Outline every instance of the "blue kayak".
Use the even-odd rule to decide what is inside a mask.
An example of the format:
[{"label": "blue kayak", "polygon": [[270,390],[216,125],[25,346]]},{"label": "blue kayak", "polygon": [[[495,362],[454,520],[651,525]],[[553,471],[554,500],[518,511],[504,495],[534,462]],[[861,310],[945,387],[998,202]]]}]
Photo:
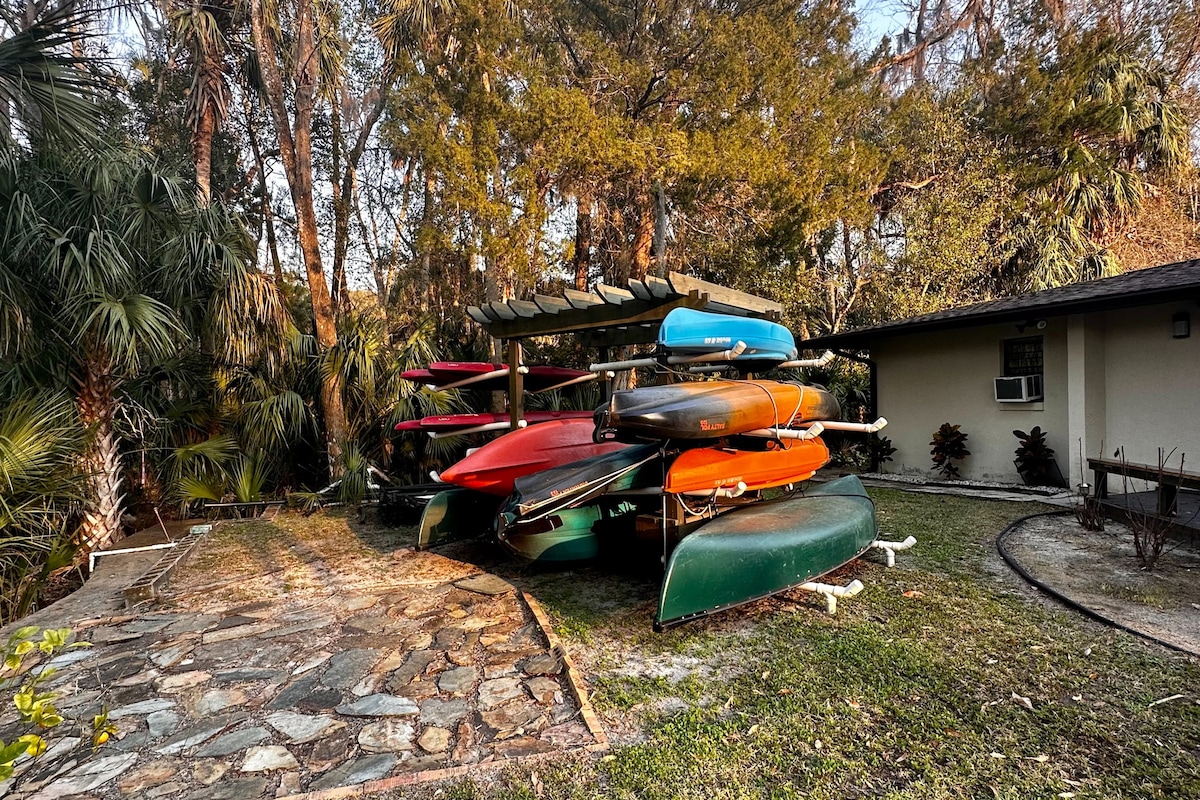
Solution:
[{"label": "blue kayak", "polygon": [[781,362],[795,359],[798,353],[793,335],[785,326],[766,320],[712,313],[677,307],[664,318],[659,334],[659,345],[673,355],[701,355],[731,349],[740,341],[746,345],[746,350],[733,362]]}]

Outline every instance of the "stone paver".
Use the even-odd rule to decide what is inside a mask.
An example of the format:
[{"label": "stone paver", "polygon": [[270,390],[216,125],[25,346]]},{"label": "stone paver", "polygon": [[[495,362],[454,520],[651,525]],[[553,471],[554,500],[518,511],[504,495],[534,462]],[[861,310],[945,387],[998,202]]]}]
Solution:
[{"label": "stone paver", "polygon": [[[521,755],[595,743],[567,686],[561,659],[551,651],[519,593],[508,582],[488,574],[467,577],[474,568],[431,553],[407,554],[404,565],[425,582],[414,586],[403,573],[390,579],[332,572],[306,544],[296,544],[295,555],[306,560],[288,592],[269,574],[232,599],[210,590],[190,590],[186,574],[171,613],[148,611],[90,625],[83,637],[96,645],[57,656],[51,686],[61,693],[57,704],[70,720],[87,720],[105,705],[119,732],[93,756],[78,738],[57,737],[33,769],[19,770],[15,781],[0,782],[0,793],[28,800],[58,800],[82,795],[95,800],[225,800],[279,797],[346,786],[422,770],[497,762]],[[203,587],[213,581],[212,574],[196,574],[193,585]],[[0,723],[7,735],[11,712]]]}]

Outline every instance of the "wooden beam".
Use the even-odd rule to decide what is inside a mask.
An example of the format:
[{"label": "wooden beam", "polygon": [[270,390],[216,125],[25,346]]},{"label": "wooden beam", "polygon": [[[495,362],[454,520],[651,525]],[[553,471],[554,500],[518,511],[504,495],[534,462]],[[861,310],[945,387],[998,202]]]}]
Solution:
[{"label": "wooden beam", "polygon": [[710,304],[718,304],[725,313],[755,314],[761,315],[782,313],[782,304],[744,292],[697,279],[677,272],[669,272],[669,281],[671,288],[681,294],[697,293],[706,295]]},{"label": "wooden beam", "polygon": [[533,302],[518,300],[513,300],[507,301],[507,306],[519,317],[532,318],[541,312],[540,308]]},{"label": "wooden beam", "polygon": [[585,347],[595,347],[605,349],[612,347],[618,347],[657,343],[659,325],[637,325],[628,327],[610,328],[594,331],[580,332],[578,336],[580,344]]},{"label": "wooden beam", "polygon": [[583,292],[572,289],[565,289],[564,296],[571,306],[578,310],[586,309],[592,306],[602,305],[604,301],[600,297],[588,292]]},{"label": "wooden beam", "polygon": [[554,297],[540,294],[534,294],[534,301],[541,310],[546,313],[555,314],[572,308],[571,304],[561,298]]},{"label": "wooden beam", "polygon": [[634,295],[629,291],[601,283],[597,283],[594,288],[595,291],[606,303],[618,305],[627,301],[634,299]]},{"label": "wooden beam", "polygon": [[508,307],[507,303],[500,301],[494,301],[487,306],[502,320],[511,320],[515,319],[517,315],[512,309]]},{"label": "wooden beam", "polygon": [[642,280],[654,298],[665,299],[670,297],[673,293],[671,286],[666,280],[655,276],[648,276]]},{"label": "wooden beam", "polygon": [[698,295],[693,294],[662,303],[649,303],[637,300],[630,300],[619,305],[599,305],[583,310],[578,309],[553,315],[539,315],[535,318],[498,321],[488,327],[489,334],[496,338],[508,339],[568,333],[580,333],[601,329],[614,329],[620,326],[636,327],[644,323],[653,323],[654,337],[644,341],[656,340],[658,326],[667,313],[676,308],[702,309],[707,301]]},{"label": "wooden beam", "polygon": [[647,287],[642,281],[635,279],[630,279],[628,284],[629,288],[633,295],[639,299],[648,301],[652,299],[653,295]]},{"label": "wooden beam", "polygon": [[473,320],[481,325],[486,326],[491,324],[492,320],[484,311],[484,310],[477,306],[469,306],[467,310],[468,314]]}]

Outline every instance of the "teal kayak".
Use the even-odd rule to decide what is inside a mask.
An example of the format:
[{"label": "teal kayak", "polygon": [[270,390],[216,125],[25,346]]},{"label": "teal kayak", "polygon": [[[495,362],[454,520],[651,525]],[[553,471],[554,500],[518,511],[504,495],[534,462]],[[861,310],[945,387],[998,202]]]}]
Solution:
[{"label": "teal kayak", "polygon": [[878,536],[874,506],[857,477],[849,476],[810,489],[804,496],[759,503],[723,514],[682,539],[670,556],[661,589],[655,625],[656,631],[772,595],[820,577],[860,556]]},{"label": "teal kayak", "polygon": [[562,510],[529,523],[519,523],[510,512],[501,512],[498,518],[498,539],[507,550],[525,561],[541,564],[555,564],[590,560],[599,556],[601,545],[601,529],[625,526],[632,530],[634,517],[639,513],[638,505],[628,502],[613,503],[609,501]]}]

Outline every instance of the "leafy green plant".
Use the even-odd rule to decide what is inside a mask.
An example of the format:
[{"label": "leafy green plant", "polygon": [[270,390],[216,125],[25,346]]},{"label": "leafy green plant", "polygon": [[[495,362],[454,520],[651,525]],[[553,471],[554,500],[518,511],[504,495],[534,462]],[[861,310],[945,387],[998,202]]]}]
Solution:
[{"label": "leafy green plant", "polygon": [[960,430],[960,425],[953,425],[947,422],[942,424],[934,434],[930,443],[932,459],[935,469],[945,477],[950,478],[961,477],[955,461],[960,461],[971,453],[965,446],[969,435]]},{"label": "leafy green plant", "polygon": [[[0,780],[6,780],[13,776],[16,762],[23,756],[37,758],[47,750],[46,732],[59,727],[66,721],[54,704],[58,692],[48,691],[43,687],[57,671],[52,667],[36,664],[26,668],[26,658],[32,655],[47,659],[65,651],[91,646],[89,642],[74,641],[71,628],[39,629],[36,625],[19,628],[10,636],[3,649],[3,666],[0,670],[0,690],[6,695],[12,690],[12,700],[19,716],[19,722],[29,730],[8,742],[0,740]],[[93,752],[106,742],[116,730],[105,710],[93,717],[88,725]]]},{"label": "leafy green plant", "polygon": [[893,444],[891,439],[887,437],[874,436],[869,441],[869,445],[873,459],[875,463],[875,468],[880,468],[887,462],[893,461],[892,456],[897,452],[897,448]]},{"label": "leafy green plant", "polygon": [[1057,464],[1054,458],[1055,451],[1046,444],[1046,433],[1038,426],[1034,426],[1028,433],[1016,429],[1012,432],[1019,440],[1018,446],[1014,452],[1015,456],[1014,463],[1022,477],[1028,485],[1060,485],[1063,481],[1058,473]]}]

